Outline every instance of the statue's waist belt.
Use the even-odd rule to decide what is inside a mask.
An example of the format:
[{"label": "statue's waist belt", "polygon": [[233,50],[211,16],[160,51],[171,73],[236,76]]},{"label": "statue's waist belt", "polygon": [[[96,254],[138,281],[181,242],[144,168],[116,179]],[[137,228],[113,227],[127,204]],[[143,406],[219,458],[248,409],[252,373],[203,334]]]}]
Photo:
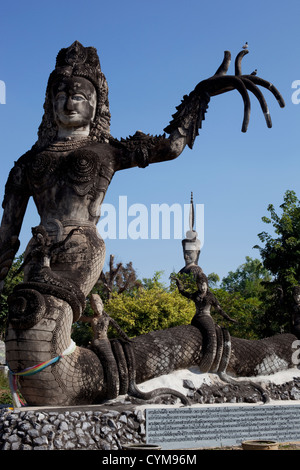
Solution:
[{"label": "statue's waist belt", "polygon": [[90,221],[82,221],[73,219],[69,219],[61,222],[62,226],[65,227],[69,226],[84,227],[88,227],[95,228],[96,226],[94,222]]},{"label": "statue's waist belt", "polygon": [[60,232],[62,233],[65,228],[68,227],[89,227],[94,229],[96,228],[96,224],[94,222],[90,221],[85,221],[74,219],[67,219],[62,221],[52,218],[54,219],[49,219],[45,221],[42,221],[42,224],[46,229],[48,233],[55,232],[55,233]]}]

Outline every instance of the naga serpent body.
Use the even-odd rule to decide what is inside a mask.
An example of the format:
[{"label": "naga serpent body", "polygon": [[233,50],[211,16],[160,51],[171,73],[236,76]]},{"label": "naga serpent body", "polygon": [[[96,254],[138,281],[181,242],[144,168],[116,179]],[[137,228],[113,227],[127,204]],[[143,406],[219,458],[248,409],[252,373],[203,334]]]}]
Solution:
[{"label": "naga serpent body", "polygon": [[[109,383],[105,379],[105,366],[94,352],[88,349],[77,347],[74,352],[35,375],[20,377],[20,389],[27,403],[31,405],[71,405],[99,403],[110,397]],[[8,362],[11,370],[25,369],[43,361],[47,361],[60,354],[70,345],[73,316],[71,307],[64,301],[51,296],[45,296],[46,309],[44,318],[31,328],[18,330],[9,326],[6,341]],[[191,325],[184,325],[168,329],[152,332],[132,339],[131,344],[136,366],[135,379],[137,384],[158,376],[170,373],[173,371],[199,365],[202,357],[202,335],[199,329]],[[292,367],[293,343],[297,337],[290,334],[283,334],[274,337],[255,341],[231,338],[231,352],[227,366],[227,373],[239,377],[248,377],[272,373]],[[128,378],[125,361],[123,375]],[[126,393],[126,387],[122,386],[120,393]]]},{"label": "naga serpent body", "polygon": [[[172,394],[180,398],[185,405],[189,401],[179,393],[170,389],[160,389],[145,393],[140,391],[136,385],[155,377],[194,366],[200,367],[204,358],[205,370],[217,373],[223,381],[237,384],[232,376],[245,377],[274,373],[280,370],[292,367],[292,346],[296,336],[289,334],[281,335],[257,341],[230,338],[226,329],[214,325],[210,316],[217,340],[213,354],[209,353],[210,366],[207,368],[205,334],[207,327],[202,330],[198,326],[184,325],[139,336],[127,342],[125,338],[110,340],[104,337],[95,341],[94,350],[78,347],[70,354],[36,374],[27,376],[20,374],[19,383],[22,394],[29,405],[72,405],[97,403],[127,393],[143,400],[150,400],[161,394]],[[52,286],[52,296],[49,287],[49,279],[53,270],[48,272],[47,294],[42,290],[46,284],[26,281],[23,285],[18,286],[10,299],[10,313],[6,341],[7,360],[11,370],[15,372],[28,369],[41,362],[46,362],[62,354],[71,344],[71,330],[76,310],[67,297],[63,299],[59,278],[55,275],[56,286]],[[88,263],[90,272],[97,272],[102,261],[92,252]],[[76,237],[86,237],[90,230],[77,232]],[[79,285],[77,277],[77,286],[86,289],[86,281]],[[30,323],[26,320],[30,316]]]}]

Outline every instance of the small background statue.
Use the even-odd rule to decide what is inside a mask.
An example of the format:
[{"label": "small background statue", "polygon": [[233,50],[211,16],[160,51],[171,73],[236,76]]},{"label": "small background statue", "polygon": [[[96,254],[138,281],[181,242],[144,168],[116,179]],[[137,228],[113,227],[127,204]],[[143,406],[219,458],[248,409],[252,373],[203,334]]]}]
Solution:
[{"label": "small background statue", "polygon": [[[226,320],[236,323],[236,320],[230,318],[222,308],[214,295],[209,289],[208,280],[202,269],[198,265],[198,261],[200,253],[200,242],[197,238],[197,232],[193,230],[194,220],[193,193],[191,197],[190,216],[190,229],[186,234],[186,238],[182,241],[185,263],[185,267],[180,270],[178,277],[172,276],[176,283],[180,294],[195,302],[196,312],[190,324],[196,327],[201,331],[203,338],[203,352],[199,367],[201,372],[216,372],[222,380],[228,383],[243,385],[251,385],[261,393],[264,402],[268,402],[269,398],[264,388],[257,384],[250,381],[237,381],[228,375],[226,371],[229,363],[231,352],[231,338],[227,329],[221,327],[215,323],[211,315],[211,308],[215,309]],[[188,282],[189,286],[187,290],[184,285],[184,279]]]},{"label": "small background statue", "polygon": [[213,308],[227,320],[232,322],[236,322],[225,313],[215,296],[209,289],[207,276],[204,273],[198,263],[200,252],[200,241],[197,237],[197,232],[193,230],[194,219],[193,192],[191,196],[190,213],[190,230],[186,232],[186,237],[182,242],[185,265],[180,271],[178,276],[172,276],[176,282],[178,289],[181,294],[195,303],[196,312],[190,323],[202,332],[204,342],[203,347],[203,357],[201,361],[200,368],[201,372],[207,372],[214,368],[216,364],[214,364],[217,352],[218,344],[216,329],[220,328],[215,323],[211,315],[211,309]]}]

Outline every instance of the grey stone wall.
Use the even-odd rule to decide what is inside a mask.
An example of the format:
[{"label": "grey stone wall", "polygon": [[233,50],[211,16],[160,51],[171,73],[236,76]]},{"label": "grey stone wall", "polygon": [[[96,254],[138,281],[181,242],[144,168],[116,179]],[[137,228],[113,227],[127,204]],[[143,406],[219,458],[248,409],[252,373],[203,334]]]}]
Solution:
[{"label": "grey stone wall", "polygon": [[92,409],[75,407],[71,409],[44,410],[40,409],[14,409],[4,408],[0,409],[0,450],[122,450],[124,445],[145,443],[145,412],[135,408],[122,410],[110,409]]}]

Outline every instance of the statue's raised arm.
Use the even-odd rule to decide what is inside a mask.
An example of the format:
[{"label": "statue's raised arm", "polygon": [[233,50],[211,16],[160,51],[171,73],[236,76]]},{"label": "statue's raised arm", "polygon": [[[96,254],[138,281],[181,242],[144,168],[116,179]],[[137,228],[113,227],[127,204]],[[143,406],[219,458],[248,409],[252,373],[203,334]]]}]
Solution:
[{"label": "statue's raised arm", "polygon": [[176,158],[182,153],[186,145],[192,149],[199,130],[205,117],[211,97],[234,90],[238,91],[243,99],[244,113],[241,132],[247,132],[250,118],[251,104],[248,90],[258,99],[268,127],[273,127],[267,103],[259,86],[267,89],[275,96],[281,108],[285,106],[284,100],[277,88],[270,82],[257,76],[257,71],[242,75],[242,58],[249,53],[248,49],[243,49],[235,58],[235,75],[227,75],[231,60],[231,55],[230,51],[225,51],[223,61],[214,75],[207,79],[202,80],[189,95],[185,95],[170,123],[164,130],[170,137],[158,136],[154,137],[138,132],[133,136],[125,140],[123,138],[122,143],[132,150],[130,159],[124,161],[124,166],[146,166],[151,163],[169,160]]},{"label": "statue's raised arm", "polygon": [[205,114],[211,97],[231,91],[236,90],[240,93],[243,100],[244,108],[244,115],[242,125],[242,132],[246,132],[249,124],[251,105],[248,91],[252,92],[259,102],[266,121],[267,126],[271,129],[272,123],[270,113],[265,99],[258,85],[269,90],[275,96],[281,108],[285,106],[284,100],[280,93],[273,84],[268,81],[257,76],[255,71],[250,74],[242,75],[242,58],[249,52],[248,49],[243,49],[237,56],[235,60],[235,75],[227,75],[231,60],[231,53],[225,50],[224,58],[222,63],[213,76],[200,82],[189,95],[184,96],[181,104],[176,108],[177,112],[173,115],[173,119],[170,123],[164,130],[170,135],[171,146],[175,154],[182,151],[186,144],[192,148],[199,129],[202,127],[202,122],[205,118]]},{"label": "statue's raised arm", "polygon": [[244,104],[244,117],[242,125],[242,132],[246,132],[249,124],[251,103],[247,90],[251,91],[258,100],[266,120],[267,126],[271,129],[272,123],[268,107],[265,99],[257,84],[271,91],[281,107],[285,106],[284,100],[278,90],[269,82],[257,76],[256,71],[243,76],[241,64],[243,57],[249,52],[247,49],[241,51],[237,56],[235,62],[235,75],[227,75],[231,59],[231,55],[229,51],[225,51],[223,62],[213,76],[200,82],[189,96],[184,97],[182,104],[178,108],[177,113],[173,116],[173,120],[165,131],[171,134],[175,129],[180,127],[187,139],[187,144],[191,149],[204,117],[201,99],[206,95],[208,99],[207,103],[211,97],[236,89],[241,94]]}]

